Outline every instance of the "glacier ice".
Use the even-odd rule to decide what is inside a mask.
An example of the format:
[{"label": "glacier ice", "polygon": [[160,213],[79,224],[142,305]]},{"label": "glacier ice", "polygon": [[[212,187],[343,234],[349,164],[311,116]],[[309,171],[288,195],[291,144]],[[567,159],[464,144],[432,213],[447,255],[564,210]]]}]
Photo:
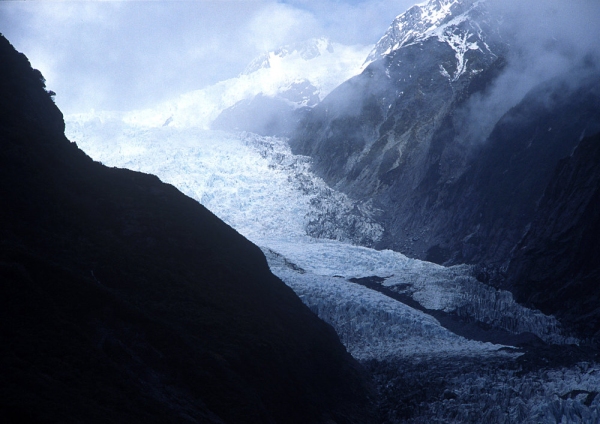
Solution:
[{"label": "glacier ice", "polygon": [[316,314],[335,328],[342,342],[353,356],[360,360],[376,359],[380,360],[391,357],[420,356],[427,356],[443,354],[479,355],[490,354],[501,354],[497,351],[503,346],[467,340],[446,329],[434,318],[380,293],[346,280],[340,276],[324,276],[305,270],[274,252],[267,249],[265,253],[273,272],[289,285],[298,295]]},{"label": "glacier ice", "polygon": [[[238,231],[268,252],[273,272],[294,289],[307,305],[335,328],[351,353],[361,359],[454,352],[486,354],[497,351],[501,346],[471,341],[451,333],[430,316],[374,291],[346,281],[351,278],[378,276],[385,278],[384,286],[410,296],[427,309],[437,309],[469,317],[515,333],[529,331],[550,342],[568,342],[555,319],[517,305],[510,294],[485,286],[474,279],[468,266],[447,267],[408,258],[400,253],[387,250],[379,251],[358,245],[373,243],[382,235],[382,230],[373,217],[376,213],[369,204],[360,204],[332,189],[310,172],[309,158],[292,155],[286,140],[247,133],[237,134],[187,127],[139,125],[112,113],[99,113],[92,116],[67,116],[67,135],[93,158],[106,164],[154,174],[197,200]],[[298,270],[288,267],[292,262]]]},{"label": "glacier ice", "polygon": [[[67,136],[93,158],[105,164],[155,174],[199,202],[263,249],[272,271],[291,287],[312,311],[332,325],[349,352],[363,363],[404,374],[425,363],[426,372],[396,379],[382,373],[381,395],[390,394],[386,401],[391,402],[409,385],[434,377],[445,391],[422,405],[410,422],[600,422],[600,369],[597,364],[579,363],[574,366],[525,372],[503,366],[518,355],[500,345],[470,340],[451,332],[424,310],[441,311],[514,333],[530,332],[550,343],[577,343],[576,339],[564,334],[556,318],[517,304],[510,293],[481,284],[473,276],[472,268],[465,265],[446,267],[409,258],[395,251],[370,249],[384,234],[376,219],[378,212],[369,202],[358,202],[332,189],[311,173],[309,158],[292,154],[285,139],[205,130],[221,110],[258,93],[277,93],[309,77],[321,97],[359,68],[357,58],[366,52],[318,41],[311,47],[291,46],[260,56],[243,75],[146,110],[125,112],[102,111],[65,117]],[[410,10],[421,22],[397,22],[379,43],[367,62],[423,37],[436,37],[455,51],[456,71],[440,66],[440,72],[452,82],[466,72],[468,50],[490,49],[475,27],[465,28],[461,16],[451,20],[451,9],[462,3],[471,7],[473,0],[432,0]],[[381,293],[349,280],[377,276],[382,287],[415,300],[423,309],[418,310]],[[463,367],[470,362],[491,366]],[[430,368],[441,363],[438,376]]]}]

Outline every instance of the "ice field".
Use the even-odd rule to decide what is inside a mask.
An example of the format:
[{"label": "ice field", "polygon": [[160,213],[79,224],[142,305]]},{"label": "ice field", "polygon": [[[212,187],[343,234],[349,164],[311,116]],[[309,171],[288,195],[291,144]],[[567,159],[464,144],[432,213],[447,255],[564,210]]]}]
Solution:
[{"label": "ice field", "polygon": [[[553,318],[515,304],[510,293],[485,286],[472,277],[470,266],[447,267],[413,259],[389,250],[380,251],[352,244],[357,239],[377,240],[383,229],[371,219],[369,205],[358,205],[346,196],[329,189],[322,180],[311,174],[309,159],[292,154],[285,140],[272,137],[166,126],[152,128],[142,127],[113,118],[100,115],[84,119],[80,116],[68,121],[68,136],[93,158],[105,164],[155,174],[202,204],[265,251],[273,272],[289,285],[320,316],[333,325],[351,353],[361,359],[420,354],[459,352],[466,354],[505,354],[500,345],[468,340],[449,331],[430,315],[368,288],[352,283],[347,279],[375,276],[384,278],[383,286],[408,295],[426,309],[446,311],[469,310],[472,318],[514,333],[532,332],[545,341],[563,343],[571,340],[561,334],[559,323]],[[310,235],[309,227],[316,232],[332,238],[315,238]],[[351,223],[329,231],[325,229],[346,221]]]}]

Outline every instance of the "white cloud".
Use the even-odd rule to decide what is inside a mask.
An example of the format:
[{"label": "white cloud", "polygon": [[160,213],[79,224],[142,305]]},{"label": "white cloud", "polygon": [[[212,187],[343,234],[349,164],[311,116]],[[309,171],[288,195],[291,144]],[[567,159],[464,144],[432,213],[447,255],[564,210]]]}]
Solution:
[{"label": "white cloud", "polygon": [[0,31],[46,76],[48,88],[55,91],[57,103],[65,113],[95,109],[128,109],[144,107],[184,92],[193,90],[239,74],[252,59],[263,51],[311,37],[328,36],[333,40],[349,44],[373,44],[384,33],[392,19],[406,8],[406,1],[370,0],[366,1],[312,0],[278,1],[274,0],[110,1],[52,1],[0,2]]},{"label": "white cloud", "polygon": [[267,5],[254,15],[248,24],[249,41],[260,50],[271,50],[280,46],[320,35],[322,30],[315,16],[309,12],[294,8],[283,4],[273,3]]}]

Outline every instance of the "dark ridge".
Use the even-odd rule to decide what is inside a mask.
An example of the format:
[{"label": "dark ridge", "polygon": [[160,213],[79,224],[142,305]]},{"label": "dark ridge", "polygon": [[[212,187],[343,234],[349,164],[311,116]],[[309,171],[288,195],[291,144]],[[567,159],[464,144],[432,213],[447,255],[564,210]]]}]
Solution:
[{"label": "dark ridge", "polygon": [[561,319],[575,327],[581,335],[593,343],[600,344],[600,133],[583,139],[572,154],[559,163],[546,189],[527,232],[515,249],[508,271],[509,281],[519,300],[534,305],[547,313],[557,314]]},{"label": "dark ridge", "polygon": [[[503,267],[534,216],[537,205],[559,161],[570,155],[584,134],[592,134],[600,130],[600,79],[597,70],[588,63],[573,63],[571,70],[534,88],[514,107],[483,131],[475,130],[482,118],[468,111],[480,96],[486,97],[505,68],[510,46],[492,35],[498,28],[486,27],[489,22],[478,30],[468,32],[475,38],[489,34],[491,51],[475,50],[469,52],[466,72],[456,80],[450,80],[440,72],[440,65],[449,72],[456,63],[454,50],[434,37],[399,48],[371,64],[360,74],[336,88],[318,105],[308,112],[289,140],[293,152],[313,158],[313,171],[334,188],[345,193],[358,202],[371,201],[374,209],[380,211],[375,218],[384,229],[381,239],[372,243],[372,248],[397,250],[410,257],[448,264],[466,263]],[[460,24],[467,26],[478,20],[474,17]]]},{"label": "dark ridge", "polygon": [[3,422],[80,422],[325,423],[371,423],[371,409],[363,371],[344,349],[332,328],[317,318],[286,285],[270,273],[263,253],[199,204],[152,175],[105,167],[93,161],[64,137],[64,124],[39,71],[33,70],[25,56],[15,51],[8,41],[0,35],[0,376],[0,414]]}]

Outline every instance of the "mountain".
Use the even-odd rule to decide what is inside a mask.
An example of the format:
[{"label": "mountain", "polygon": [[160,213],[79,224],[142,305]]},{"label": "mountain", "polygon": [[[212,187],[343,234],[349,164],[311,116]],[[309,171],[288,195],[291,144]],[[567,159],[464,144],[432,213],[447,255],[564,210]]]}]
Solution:
[{"label": "mountain", "polygon": [[[485,90],[504,67],[506,46],[489,23],[490,19],[482,2],[452,2],[451,7],[442,10],[450,14],[425,26],[416,24],[415,16],[432,16],[443,3],[432,1],[424,5],[416,6],[397,18],[392,27],[376,46],[370,57],[384,56],[369,64],[363,72],[338,87],[307,115],[290,141],[293,152],[313,157],[315,171],[331,185],[357,199],[372,198],[376,207],[383,211],[382,221],[386,229],[384,239],[377,247],[394,249],[421,258],[428,258],[428,252],[436,243],[422,241],[431,224],[422,212],[434,201],[432,187],[437,185],[439,190],[467,170],[467,150],[459,138],[462,125],[458,112],[470,97]],[[465,11],[456,17],[449,13],[456,10]],[[406,33],[396,31],[399,26],[408,29]],[[398,23],[409,18],[404,27]]]},{"label": "mountain", "polygon": [[561,160],[554,171],[541,199],[533,220],[512,256],[508,273],[514,291],[522,302],[537,305],[547,313],[556,314],[578,328],[580,332],[597,341],[600,337],[600,225],[600,135],[583,138],[572,154]]},{"label": "mountain", "polygon": [[[589,74],[584,71],[562,76],[537,86],[517,105],[510,110],[498,121],[488,139],[472,153],[468,169],[443,189],[431,185],[427,189],[440,194],[427,213],[435,216],[429,226],[436,237],[424,238],[435,245],[429,251],[430,258],[460,262],[487,263],[496,261],[503,264],[533,218],[539,201],[560,160],[570,155],[580,141],[583,134],[593,134],[600,131],[600,117],[597,113],[600,107],[600,75],[594,72]],[[574,87],[568,82],[575,75],[579,83]]]},{"label": "mountain", "polygon": [[[237,108],[238,113],[249,102],[257,96],[272,99],[285,103],[285,107],[292,110],[304,107],[310,107],[327,95],[339,84],[360,72],[362,63],[372,46],[349,46],[332,42],[323,38],[317,38],[264,53],[252,61],[240,75],[185,94],[147,109],[105,113],[106,118],[122,120],[127,123],[149,127],[163,126],[186,127],[194,126],[208,130],[222,112],[230,108]],[[92,119],[97,115],[96,111],[79,115],[78,120]],[[220,126],[230,124],[225,119]]]},{"label": "mountain", "polygon": [[[228,133],[157,120],[155,127],[98,113],[90,119],[68,121],[70,137],[95,159],[107,164],[156,174],[205,206],[261,248],[273,273],[287,283],[310,309],[332,325],[349,352],[369,370],[377,389],[378,422],[598,422],[600,411],[600,377],[597,346],[587,344],[598,321],[592,308],[595,304],[594,271],[594,179],[579,178],[572,170],[586,163],[591,170],[595,156],[590,149],[582,150],[556,178],[556,167],[594,127],[597,85],[591,68],[542,83],[503,116],[482,107],[486,98],[493,102],[496,83],[504,74],[511,61],[473,48],[457,58],[449,33],[440,39],[435,27],[422,33],[419,41],[448,61],[443,69],[423,50],[406,45],[394,51],[399,56],[405,48],[415,49],[414,63],[427,63],[450,89],[441,92],[449,103],[445,122],[432,130],[437,134],[422,154],[432,162],[420,162],[413,151],[417,143],[407,143],[402,155],[411,155],[413,167],[401,175],[409,180],[412,174],[430,184],[412,197],[431,195],[432,202],[416,212],[406,208],[408,218],[434,220],[442,234],[474,233],[472,237],[440,239],[429,254],[441,261],[461,261],[470,254],[477,266],[466,264],[445,266],[407,257],[400,252],[363,247],[394,242],[384,232],[385,218],[405,219],[400,214],[393,216],[393,202],[403,201],[402,180],[390,180],[400,192],[388,191],[390,209],[381,208],[384,198],[351,197],[329,187],[310,170],[311,157],[292,154],[286,139],[247,133]],[[427,110],[428,103],[442,104],[433,87],[423,96],[429,74],[410,70],[406,79],[422,77],[406,106],[398,101],[393,110],[435,117],[438,111]],[[449,16],[440,25],[462,34],[492,22],[480,3],[464,8],[465,20]],[[338,101],[328,104],[351,116],[339,126],[353,124],[353,119],[368,128],[370,117],[363,114],[361,93],[356,93],[355,104],[336,94]],[[572,221],[561,205],[570,197],[571,187],[577,187],[579,225],[575,232],[568,231]],[[494,55],[509,48],[490,23],[490,31],[480,35]],[[554,242],[552,232],[544,233],[546,222],[561,230],[563,245],[549,249],[544,246]],[[553,180],[558,181],[547,207],[538,206],[535,193],[541,196]],[[500,259],[502,268],[492,267],[479,258],[486,248]],[[554,269],[544,269],[561,261],[566,280],[553,280]],[[508,239],[521,237],[528,227],[533,233],[518,249]],[[387,56],[368,65],[384,77]],[[583,274],[590,277],[578,291],[579,277],[570,274],[584,263]],[[427,123],[405,120],[419,135],[428,129]],[[492,64],[486,72],[469,68],[475,59]],[[457,176],[438,186],[438,171]],[[532,303],[556,314],[568,327],[552,316],[531,308]],[[527,214],[539,216],[540,225],[526,225]],[[412,245],[431,241],[417,234],[409,238]],[[432,165],[443,152],[444,170]],[[456,81],[451,80],[461,62],[466,65]],[[392,115],[391,129],[402,117]],[[529,307],[518,304],[510,289]],[[528,280],[538,285],[527,293]],[[518,269],[506,268],[506,260],[510,261]],[[271,61],[261,60],[258,65],[271,66]],[[319,105],[306,115],[311,120]],[[518,252],[532,252],[522,259]],[[478,15],[482,21],[466,21]],[[549,252],[552,264],[543,260]],[[397,95],[383,90],[381,96]],[[506,257],[495,251],[508,250]],[[424,163],[433,169],[419,169]]]},{"label": "mountain", "polygon": [[[510,47],[510,36],[503,33],[483,1],[432,1],[412,8],[397,18],[369,56],[372,61],[362,73],[342,84],[307,114],[290,140],[293,152],[313,157],[313,168],[326,182],[357,200],[370,199],[382,213],[380,219],[385,229],[384,236],[374,247],[394,249],[418,258],[444,263],[502,262],[519,239],[557,161],[571,152],[585,129],[591,135],[597,127],[597,73],[575,63],[571,72],[537,87],[503,118],[500,114],[488,132],[475,130],[480,121],[490,120],[485,111],[475,111],[476,100],[489,95],[492,86],[506,68]],[[521,190],[526,206],[515,201],[509,206],[499,201],[500,186],[509,187],[527,167],[535,166],[536,161],[545,165],[528,170],[533,191]],[[539,157],[528,147],[532,133],[542,137],[542,130],[553,141],[534,147],[545,153]],[[481,216],[485,202],[501,207],[491,212],[501,216],[506,205],[516,218]],[[509,223],[504,233],[490,237],[491,228],[502,227],[501,219]],[[515,148],[524,154],[521,165],[514,164]],[[569,79],[582,81],[578,90],[565,82]],[[511,168],[508,176],[490,175]],[[528,123],[515,118],[519,115],[527,115]],[[473,198],[472,190],[480,190],[481,197]],[[535,161],[527,163],[525,155]],[[492,185],[485,187],[483,178]],[[553,95],[556,102],[547,102]]]},{"label": "mountain", "polygon": [[[509,268],[510,258],[532,223],[551,212],[539,211],[539,203],[562,159],[570,156],[583,137],[600,132],[600,73],[593,58],[573,62],[569,71],[538,83],[527,94],[501,113],[484,105],[481,98],[500,105],[502,99],[494,89],[509,67],[509,61],[517,57],[515,39],[485,1],[446,1],[432,0],[413,7],[397,17],[368,57],[366,70],[338,87],[304,117],[290,140],[292,152],[312,157],[312,170],[334,188],[345,193],[356,202],[370,202],[384,231],[382,237],[371,245],[379,249],[392,249],[420,259],[447,264],[471,263],[481,267],[480,279],[508,288],[548,312],[576,310],[584,299],[583,293],[596,292],[592,277],[583,277],[585,289],[565,295],[565,287],[577,286],[571,276],[551,290],[548,278],[530,268],[526,272],[523,255]],[[538,262],[550,241],[528,235],[541,244],[535,244]],[[519,278],[526,275],[535,283],[528,289]],[[578,231],[597,231],[590,220]],[[574,260],[564,267],[572,271],[578,262]],[[598,318],[595,314],[589,326],[597,326]],[[560,296],[573,302],[559,305]],[[559,201],[572,202],[566,194]]]},{"label": "mountain", "polygon": [[271,79],[280,80],[279,85],[273,90],[260,92],[252,97],[248,97],[221,111],[211,125],[211,129],[234,131],[247,131],[263,135],[286,136],[290,134],[308,109],[315,106],[333,88],[359,71],[359,62],[353,62],[350,48],[334,43],[324,38],[320,38],[285,46],[257,57],[247,67],[242,75],[265,74]]},{"label": "mountain", "polygon": [[[441,42],[447,42],[453,37],[452,44],[458,46],[460,41],[469,39],[470,33],[461,30],[457,24],[469,17],[465,12],[470,12],[474,6],[475,0],[435,0],[411,6],[408,10],[396,17],[386,32],[368,56],[365,63],[369,63],[382,58],[403,47],[423,41],[435,35]],[[468,44],[462,44],[468,48]]]},{"label": "mountain", "polygon": [[369,389],[362,371],[342,346],[332,328],[317,318],[286,285],[270,272],[263,252],[195,201],[151,175],[104,166],[92,160],[64,137],[64,121],[45,88],[43,77],[4,38],[0,36],[0,191],[2,199],[0,210],[0,370],[0,411],[5,422],[264,422],[370,422]]}]

